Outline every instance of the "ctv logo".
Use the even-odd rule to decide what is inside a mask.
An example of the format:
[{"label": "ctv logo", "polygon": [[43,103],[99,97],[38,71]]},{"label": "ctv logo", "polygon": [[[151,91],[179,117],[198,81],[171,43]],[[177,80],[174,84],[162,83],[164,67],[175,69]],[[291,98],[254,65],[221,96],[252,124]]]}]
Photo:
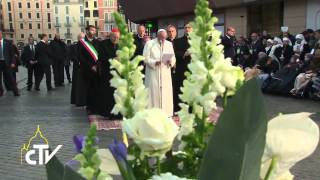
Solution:
[{"label": "ctv logo", "polygon": [[[40,129],[40,127],[38,124],[37,129],[34,134],[29,140],[28,144],[23,144],[23,146],[20,151],[20,156],[21,154],[20,160],[21,158],[21,165],[23,162],[24,159],[26,163],[30,165],[42,165],[47,164],[50,160],[62,147],[62,145],[58,145],[50,154],[49,150],[49,146],[47,138],[43,136],[43,134]],[[32,141],[33,141],[38,137],[42,140],[44,144],[33,144],[31,150],[30,148]]]}]

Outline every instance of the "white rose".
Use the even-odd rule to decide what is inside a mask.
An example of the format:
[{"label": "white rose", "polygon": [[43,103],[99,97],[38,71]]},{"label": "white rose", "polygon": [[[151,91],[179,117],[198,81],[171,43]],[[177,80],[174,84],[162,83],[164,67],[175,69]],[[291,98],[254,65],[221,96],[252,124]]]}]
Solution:
[{"label": "white rose", "polygon": [[165,112],[159,109],[146,109],[135,114],[135,116],[131,119],[127,119],[123,121],[122,126],[124,132],[128,134],[141,149],[143,153],[148,156],[161,156],[171,149],[174,139],[178,133],[178,127],[171,118],[169,118]]},{"label": "white rose", "polygon": [[170,173],[162,173],[164,174],[156,175],[152,176],[150,180],[187,180],[189,179],[183,178],[181,178],[174,175]]},{"label": "white rose", "polygon": [[319,138],[319,129],[317,124],[312,121],[309,117],[311,113],[298,113],[296,114],[280,115],[269,121],[268,125],[268,129],[266,139],[266,144],[263,157],[262,156],[261,177],[265,177],[268,169],[269,169],[272,157],[277,159],[273,170],[270,177],[271,180],[289,179],[289,169],[293,166],[299,161],[307,157],[313,153],[316,148],[318,144]]}]

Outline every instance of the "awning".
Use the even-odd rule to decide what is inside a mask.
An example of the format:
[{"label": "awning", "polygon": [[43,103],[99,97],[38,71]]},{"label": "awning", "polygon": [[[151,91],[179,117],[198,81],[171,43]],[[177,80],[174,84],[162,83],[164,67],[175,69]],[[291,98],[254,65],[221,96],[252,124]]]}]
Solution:
[{"label": "awning", "polygon": [[[197,0],[119,0],[120,5],[123,9],[126,16],[130,21],[137,23],[148,20],[152,20],[152,19],[168,17],[187,14],[193,13],[195,7],[196,1]],[[214,0],[210,0],[212,6]]]},{"label": "awning", "polygon": [[[131,21],[135,23],[143,22],[144,21],[162,18],[176,16],[184,15],[193,13],[195,8],[196,0],[118,0],[127,18]],[[236,6],[243,4],[256,3],[266,3],[276,1],[282,1],[280,0],[209,0],[211,8],[222,8]]]}]

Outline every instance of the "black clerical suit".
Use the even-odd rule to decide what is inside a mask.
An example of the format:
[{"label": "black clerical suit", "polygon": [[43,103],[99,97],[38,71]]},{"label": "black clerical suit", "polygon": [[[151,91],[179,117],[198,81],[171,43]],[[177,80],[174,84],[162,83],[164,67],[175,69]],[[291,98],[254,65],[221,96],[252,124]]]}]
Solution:
[{"label": "black clerical suit", "polygon": [[[79,48],[79,55],[80,69],[79,67],[80,72],[83,82],[83,87],[87,93],[85,96],[86,100],[87,109],[89,114],[97,114],[99,111],[99,103],[98,105],[99,99],[100,77],[97,69],[96,73],[92,68],[98,66],[98,61],[100,60],[95,61],[93,57],[91,56],[89,52],[82,43],[80,43]],[[84,39],[86,42],[91,44],[95,49],[98,52],[100,46],[100,42],[97,39],[89,40],[87,36]]]},{"label": "black clerical suit", "polygon": [[64,71],[65,61],[67,57],[67,48],[66,44],[62,41],[58,39],[54,39],[50,44],[50,47],[52,52],[53,58],[52,57],[53,62],[53,66],[54,80],[55,86],[59,86],[63,85],[64,81]]},{"label": "black clerical suit", "polygon": [[175,77],[173,78],[175,85],[175,91],[173,92],[174,104],[174,112],[176,112],[180,110],[179,105],[180,102],[179,95],[181,92],[180,88],[183,86],[183,82],[185,79],[185,73],[188,69],[187,66],[190,62],[191,58],[190,56],[184,56],[186,52],[189,48],[190,46],[188,42],[188,37],[186,36],[182,36],[184,37],[179,38],[174,41],[174,48],[176,59]]},{"label": "black clerical suit", "polygon": [[36,79],[36,74],[39,74],[40,67],[39,63],[35,60],[35,45],[33,44],[29,44],[24,47],[21,57],[21,59],[23,63],[26,67],[28,72],[28,80],[27,82],[28,90],[31,90],[33,83],[33,75]]},{"label": "black clerical suit", "polygon": [[12,64],[16,65],[16,58],[14,58],[14,50],[12,44],[7,40],[3,39],[1,40],[0,41],[0,96],[2,96],[4,91],[2,83],[3,79],[3,75],[6,76],[6,80],[9,87],[12,88],[14,95],[17,96],[19,95],[15,80],[13,74],[14,70],[15,69],[11,67]]},{"label": "black clerical suit", "polygon": [[35,83],[35,89],[38,90],[39,90],[40,84],[42,80],[44,75],[46,76],[46,82],[47,90],[51,90],[52,89],[51,80],[51,71],[52,59],[51,61],[52,56],[49,45],[43,41],[40,41],[36,46],[35,54],[35,58],[38,62],[40,66],[40,70],[39,73],[36,74]]},{"label": "black clerical suit", "polygon": [[233,63],[234,64],[235,64],[236,58],[235,59],[236,54],[235,47],[235,42],[234,37],[230,37],[227,35],[225,35],[222,39],[221,43],[224,47],[224,54],[225,58],[231,58],[231,59]]},{"label": "black clerical suit", "polygon": [[116,52],[118,49],[118,45],[113,43],[110,39],[108,39],[101,42],[100,50],[99,55],[100,55],[99,70],[100,76],[104,78],[100,79],[101,84],[100,91],[101,97],[99,102],[100,106],[100,110],[99,114],[105,116],[109,117],[111,119],[115,119],[120,118],[118,117],[120,116],[111,114],[114,104],[115,106],[114,93],[115,89],[111,86],[110,81],[112,78],[110,67],[111,66],[109,60],[116,57]]}]

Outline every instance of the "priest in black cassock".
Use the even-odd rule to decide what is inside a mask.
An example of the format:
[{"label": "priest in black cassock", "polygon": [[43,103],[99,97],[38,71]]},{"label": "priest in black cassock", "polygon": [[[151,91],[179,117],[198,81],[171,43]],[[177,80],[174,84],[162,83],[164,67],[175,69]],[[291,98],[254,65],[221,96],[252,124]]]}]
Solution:
[{"label": "priest in black cassock", "polygon": [[119,116],[111,114],[112,109],[115,104],[114,96],[113,95],[115,90],[111,85],[110,81],[112,78],[110,67],[111,66],[109,60],[116,57],[116,52],[118,49],[118,42],[120,37],[120,33],[118,29],[114,28],[112,31],[110,35],[110,39],[107,39],[101,42],[99,57],[100,61],[99,63],[100,83],[101,83],[100,92],[99,92],[101,95],[99,99],[100,108],[99,109],[99,114],[105,116],[109,119],[112,120],[119,119]]},{"label": "priest in black cassock", "polygon": [[84,33],[80,33],[78,36],[78,42],[77,42],[73,44],[69,47],[69,57],[72,62],[73,62],[72,75],[72,80],[71,99],[71,104],[73,104],[77,106],[86,106],[86,94],[87,94],[86,90],[87,90],[84,86],[83,76],[80,72],[79,50],[80,43],[79,41],[85,37],[85,34]]},{"label": "priest in black cassock", "polygon": [[174,43],[174,49],[176,57],[176,65],[174,77],[173,79],[175,84],[175,89],[173,93],[174,103],[174,112],[176,112],[180,110],[179,105],[180,102],[179,95],[182,91],[180,90],[183,85],[183,81],[185,80],[185,73],[188,69],[187,66],[190,62],[191,58],[190,53],[186,50],[188,50],[190,46],[188,42],[189,37],[188,37],[190,32],[192,32],[192,28],[190,24],[189,23],[185,25],[184,30],[184,36],[175,40]]},{"label": "priest in black cassock", "polygon": [[100,46],[100,42],[96,39],[95,40],[96,28],[91,25],[86,28],[86,34],[85,38],[80,40],[79,51],[79,59],[80,65],[79,69],[81,76],[82,74],[83,82],[83,88],[85,88],[87,93],[85,94],[87,109],[88,114],[97,114],[99,109],[99,106],[98,101],[100,97],[98,95],[100,84],[99,80],[100,78],[98,72],[98,59],[99,55],[98,54],[98,50]]}]

